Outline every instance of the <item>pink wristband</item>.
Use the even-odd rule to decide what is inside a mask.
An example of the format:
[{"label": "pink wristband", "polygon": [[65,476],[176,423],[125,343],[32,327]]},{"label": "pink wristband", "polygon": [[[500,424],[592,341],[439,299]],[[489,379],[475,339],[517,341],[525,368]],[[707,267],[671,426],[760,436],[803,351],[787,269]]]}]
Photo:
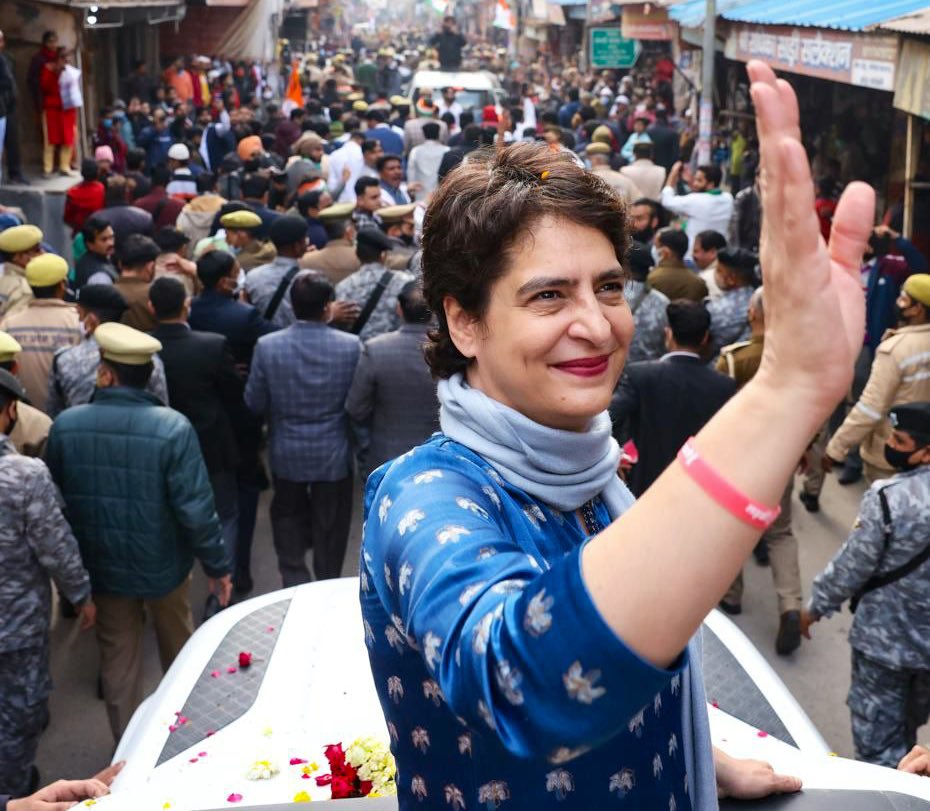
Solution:
[{"label": "pink wristband", "polygon": [[769,507],[752,500],[733,486],[705,462],[694,447],[693,437],[688,439],[677,455],[678,460],[689,475],[712,499],[737,518],[757,529],[765,530],[777,519],[781,512],[781,506]]}]

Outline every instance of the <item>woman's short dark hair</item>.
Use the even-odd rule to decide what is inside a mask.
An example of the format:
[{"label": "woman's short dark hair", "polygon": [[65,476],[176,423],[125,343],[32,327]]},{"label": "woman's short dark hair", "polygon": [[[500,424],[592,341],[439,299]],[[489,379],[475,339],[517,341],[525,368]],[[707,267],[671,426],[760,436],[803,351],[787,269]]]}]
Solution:
[{"label": "woman's short dark hair", "polygon": [[226,251],[216,249],[203,254],[197,262],[197,276],[206,289],[214,289],[221,279],[229,275],[235,263],[235,257]]},{"label": "woman's short dark hair", "polygon": [[443,379],[466,369],[470,361],[458,351],[451,339],[443,305],[446,296],[454,298],[465,311],[480,319],[487,309],[492,284],[506,273],[514,245],[544,217],[555,217],[599,231],[611,242],[618,260],[624,259],[628,243],[625,205],[598,176],[582,169],[568,152],[553,153],[545,144],[515,143],[501,150],[470,153],[468,160],[450,172],[434,196],[425,216],[423,240],[423,281],[425,297],[438,322],[438,329],[431,333],[425,356],[434,375]]}]

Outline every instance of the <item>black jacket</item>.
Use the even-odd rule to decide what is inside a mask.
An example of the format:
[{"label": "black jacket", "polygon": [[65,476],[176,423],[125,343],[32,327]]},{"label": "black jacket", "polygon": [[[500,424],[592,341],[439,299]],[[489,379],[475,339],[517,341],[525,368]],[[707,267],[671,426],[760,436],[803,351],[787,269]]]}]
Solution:
[{"label": "black jacket", "polygon": [[113,263],[101,255],[88,250],[76,263],[74,278],[73,289],[76,293],[87,283],[92,276],[99,272],[106,273],[115,282],[119,274]]},{"label": "black jacket", "polygon": [[647,133],[653,142],[653,160],[655,164],[662,166],[668,171],[679,158],[680,153],[678,132],[672,127],[666,124],[660,124],[656,123],[648,128]]},{"label": "black jacket", "polygon": [[220,472],[234,470],[238,463],[236,439],[230,414],[241,403],[244,385],[235,368],[233,358],[222,335],[193,331],[184,323],[161,324],[151,333],[162,345],[160,356],[164,365],[170,401],[173,408],[186,416],[196,431],[208,472],[212,475]]},{"label": "black jacket", "polygon": [[734,380],[711,369],[695,356],[673,355],[660,360],[632,364],[628,366],[614,395],[610,410],[618,440],[633,439],[638,449],[639,460],[632,470],[627,483],[637,498],[651,485],[674,459],[684,442],[704,426],[735,392],[737,387]]}]

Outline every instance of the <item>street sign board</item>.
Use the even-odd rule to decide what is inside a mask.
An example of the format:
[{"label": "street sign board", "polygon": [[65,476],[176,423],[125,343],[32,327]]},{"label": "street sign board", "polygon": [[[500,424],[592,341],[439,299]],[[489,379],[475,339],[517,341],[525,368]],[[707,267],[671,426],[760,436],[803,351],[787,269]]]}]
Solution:
[{"label": "street sign board", "polygon": [[596,69],[628,69],[634,66],[642,50],[640,41],[631,39],[625,39],[622,35],[621,28],[617,26],[610,27],[590,27],[589,32],[589,59],[590,67]]}]

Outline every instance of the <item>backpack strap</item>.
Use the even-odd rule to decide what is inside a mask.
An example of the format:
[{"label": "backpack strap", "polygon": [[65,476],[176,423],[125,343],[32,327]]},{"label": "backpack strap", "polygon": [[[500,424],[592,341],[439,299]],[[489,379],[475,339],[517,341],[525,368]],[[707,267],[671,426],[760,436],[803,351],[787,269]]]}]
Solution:
[{"label": "backpack strap", "polygon": [[386,270],[379,279],[376,286],[369,296],[364,307],[353,325],[351,331],[354,335],[359,335],[362,330],[367,323],[371,315],[381,298],[393,274],[392,270]]},{"label": "backpack strap", "polygon": [[295,264],[285,275],[281,280],[276,290],[263,315],[265,320],[271,321],[279,308],[285,294],[294,278],[300,270],[299,266]]}]

